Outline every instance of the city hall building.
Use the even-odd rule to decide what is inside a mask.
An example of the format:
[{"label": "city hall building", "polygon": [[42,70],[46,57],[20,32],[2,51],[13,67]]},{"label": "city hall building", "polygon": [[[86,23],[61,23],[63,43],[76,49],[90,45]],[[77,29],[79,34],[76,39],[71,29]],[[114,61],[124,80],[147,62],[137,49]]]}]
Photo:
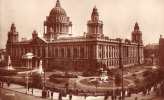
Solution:
[{"label": "city hall building", "polygon": [[95,70],[101,66],[105,64],[108,68],[119,67],[119,65],[127,66],[131,66],[137,64],[143,64],[143,51],[142,34],[139,28],[138,23],[135,23],[134,30],[131,34],[131,40],[118,38],[116,39],[111,39],[103,34],[103,21],[100,20],[98,11],[96,7],[94,7],[91,15],[91,19],[87,23],[87,32],[85,32],[83,36],[79,36],[73,37],[71,32],[72,28],[72,23],[67,15],[65,10],[61,6],[59,0],[57,0],[56,5],[50,12],[49,16],[47,16],[43,24],[44,26],[44,30],[43,37],[39,37],[35,29],[32,34],[32,39],[28,40],[25,39],[20,41],[18,39],[19,34],[16,30],[16,27],[14,23],[12,24],[9,32],[8,33],[8,38],[6,46],[7,54],[9,57],[11,55],[12,65],[22,67],[26,60],[22,58],[28,53],[34,54],[33,55],[32,59],[27,59],[32,61],[31,68],[37,68],[41,59],[43,62],[43,66],[46,67],[53,68],[51,67],[58,68],[74,69],[83,70]]}]

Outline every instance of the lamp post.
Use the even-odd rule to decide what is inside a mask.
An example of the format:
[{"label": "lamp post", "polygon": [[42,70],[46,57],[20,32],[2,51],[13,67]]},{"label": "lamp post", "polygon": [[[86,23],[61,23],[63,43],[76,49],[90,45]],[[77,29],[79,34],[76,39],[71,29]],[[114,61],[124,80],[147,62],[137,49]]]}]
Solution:
[{"label": "lamp post", "polygon": [[26,83],[27,81],[26,86],[26,94],[28,91],[28,71],[26,74],[26,80],[27,78]]},{"label": "lamp post", "polygon": [[123,65],[121,65],[122,73],[122,100],[124,100],[124,98],[123,95],[124,97],[123,90],[124,92],[123,80]]},{"label": "lamp post", "polygon": [[113,95],[115,98],[115,78],[113,78]]}]

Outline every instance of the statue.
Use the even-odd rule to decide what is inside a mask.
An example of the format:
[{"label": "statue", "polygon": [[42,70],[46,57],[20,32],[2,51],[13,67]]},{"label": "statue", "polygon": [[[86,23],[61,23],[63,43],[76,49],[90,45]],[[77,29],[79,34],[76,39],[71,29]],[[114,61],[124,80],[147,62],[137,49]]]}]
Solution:
[{"label": "statue", "polygon": [[38,73],[41,74],[43,73],[42,60],[40,60]]},{"label": "statue", "polygon": [[14,69],[11,64],[11,60],[9,55],[8,58],[8,60],[6,68],[8,70],[14,70]]}]

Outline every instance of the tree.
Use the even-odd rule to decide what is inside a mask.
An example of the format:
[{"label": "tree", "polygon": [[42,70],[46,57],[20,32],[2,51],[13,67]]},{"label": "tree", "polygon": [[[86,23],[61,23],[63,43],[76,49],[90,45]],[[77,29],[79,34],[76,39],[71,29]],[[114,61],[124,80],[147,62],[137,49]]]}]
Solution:
[{"label": "tree", "polygon": [[96,81],[93,81],[94,86],[95,84],[96,90],[97,92],[97,87],[98,87],[100,83],[99,84],[99,80],[94,80]]},{"label": "tree", "polygon": [[119,85],[120,86],[122,82],[121,83],[121,78],[120,74],[117,73],[115,76],[115,84],[117,85],[117,89]]},{"label": "tree", "polygon": [[31,75],[32,81],[32,86],[37,87],[39,87],[41,85],[42,81],[41,75],[36,73],[34,73]]},{"label": "tree", "polygon": [[107,68],[106,64],[103,64],[103,71],[106,71],[107,69]]},{"label": "tree", "polygon": [[136,78],[136,74],[132,74],[133,77]]},{"label": "tree", "polygon": [[136,86],[137,91],[138,91],[138,87],[140,83],[140,80],[139,79],[135,79],[134,82]]},{"label": "tree", "polygon": [[66,82],[65,85],[66,90],[69,86],[69,82]]}]

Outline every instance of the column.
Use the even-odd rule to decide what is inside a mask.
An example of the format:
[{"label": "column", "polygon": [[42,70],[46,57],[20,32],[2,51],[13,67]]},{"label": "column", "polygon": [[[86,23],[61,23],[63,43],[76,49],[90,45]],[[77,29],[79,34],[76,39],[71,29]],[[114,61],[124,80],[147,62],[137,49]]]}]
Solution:
[{"label": "column", "polygon": [[104,45],[104,57],[106,60],[106,45]]},{"label": "column", "polygon": [[100,33],[99,29],[99,25],[98,24],[97,30],[98,32],[96,33]]},{"label": "column", "polygon": [[88,58],[88,51],[89,53],[88,49],[88,45],[86,45],[86,52],[87,50],[86,55],[87,60]]},{"label": "column", "polygon": [[87,58],[87,49],[85,44],[84,49],[84,58]]},{"label": "column", "polygon": [[40,46],[40,57],[42,58],[43,57],[42,54],[42,46]]},{"label": "column", "polygon": [[45,35],[45,25],[43,27],[44,29],[43,30]]},{"label": "column", "polygon": [[61,32],[60,26],[61,27],[59,23],[59,30],[60,34]]},{"label": "column", "polygon": [[47,58],[48,56],[48,46],[45,47],[45,53],[47,54],[45,54]]},{"label": "column", "polygon": [[70,49],[70,57],[73,58],[73,46],[71,46]]},{"label": "column", "polygon": [[57,27],[57,23],[55,26],[55,33],[58,32]]}]

